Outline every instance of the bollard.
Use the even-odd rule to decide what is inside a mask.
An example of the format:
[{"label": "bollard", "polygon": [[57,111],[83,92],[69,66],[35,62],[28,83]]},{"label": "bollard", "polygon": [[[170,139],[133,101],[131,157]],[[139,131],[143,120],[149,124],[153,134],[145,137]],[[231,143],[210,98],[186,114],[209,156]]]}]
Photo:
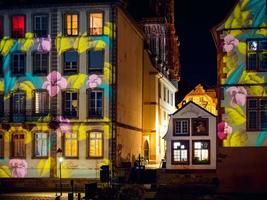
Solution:
[{"label": "bollard", "polygon": [[73,197],[73,193],[68,193],[68,200],[73,200],[74,198]]},{"label": "bollard", "polygon": [[79,191],[78,196],[78,200],[81,200],[81,193]]}]

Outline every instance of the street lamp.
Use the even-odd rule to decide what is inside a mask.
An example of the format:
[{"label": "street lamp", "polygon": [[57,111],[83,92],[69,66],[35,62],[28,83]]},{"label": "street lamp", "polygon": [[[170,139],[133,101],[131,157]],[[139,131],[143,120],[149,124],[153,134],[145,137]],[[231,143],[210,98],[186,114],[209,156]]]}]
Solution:
[{"label": "street lamp", "polygon": [[59,162],[59,166],[60,178],[60,196],[62,196],[62,186],[61,171],[61,165],[64,159],[62,153],[62,149],[60,148],[57,149],[57,154]]}]

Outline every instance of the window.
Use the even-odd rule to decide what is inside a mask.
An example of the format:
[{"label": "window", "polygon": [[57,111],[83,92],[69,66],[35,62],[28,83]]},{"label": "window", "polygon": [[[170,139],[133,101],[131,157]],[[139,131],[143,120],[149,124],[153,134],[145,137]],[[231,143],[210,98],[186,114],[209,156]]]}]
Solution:
[{"label": "window", "polygon": [[4,133],[0,132],[0,158],[4,158]]},{"label": "window", "polygon": [[173,130],[174,136],[180,136],[189,135],[189,119],[174,119],[173,123],[174,125],[174,132]]},{"label": "window", "polygon": [[174,97],[173,93],[171,93],[170,102],[171,106],[173,106],[173,101],[174,103],[173,99],[174,101]]},{"label": "window", "polygon": [[93,50],[89,50],[88,53],[88,72],[90,73],[94,72],[103,73],[104,61],[104,50],[97,51]]},{"label": "window", "polygon": [[70,36],[77,36],[79,31],[79,25],[78,14],[66,14],[65,17],[64,30],[65,28],[65,35]]},{"label": "window", "polygon": [[95,131],[91,131],[93,132],[89,132],[88,137],[88,157],[91,158],[102,158],[103,156],[103,132]]},{"label": "window", "polygon": [[24,53],[18,52],[17,53],[13,53],[11,57],[11,70],[13,75],[17,75],[19,76],[24,75],[25,71],[26,63],[26,55]]},{"label": "window", "polygon": [[25,138],[25,135],[22,133],[13,133],[12,138],[12,157],[15,158],[26,158],[26,149],[25,140],[24,142]]},{"label": "window", "polygon": [[209,122],[208,118],[204,118],[198,117],[200,118],[192,118],[192,135],[209,135]]},{"label": "window", "polygon": [[0,53],[0,77],[3,77],[3,73],[4,75],[3,70],[3,57]]},{"label": "window", "polygon": [[35,74],[42,75],[46,75],[47,73],[48,68],[49,64],[49,53],[42,53],[36,52],[34,53],[33,54],[33,73]]},{"label": "window", "polygon": [[248,40],[247,43],[247,70],[260,71],[267,71],[267,39],[258,39],[256,40]]},{"label": "window", "polygon": [[70,158],[77,158],[78,156],[78,133],[65,133],[64,136],[64,156]]},{"label": "window", "polygon": [[12,106],[11,112],[14,114],[23,114],[25,113],[26,101],[26,96],[25,92],[21,91],[17,91],[12,94],[12,102],[11,106]]},{"label": "window", "polygon": [[163,91],[164,95],[163,93],[164,97],[164,101],[166,101],[166,88],[167,87],[163,86]]},{"label": "window", "polygon": [[0,117],[4,116],[4,95],[1,91],[0,94]]},{"label": "window", "polygon": [[64,73],[66,74],[70,74],[77,73],[78,71],[78,53],[75,51],[68,51],[64,53]]},{"label": "window", "polygon": [[36,15],[33,17],[34,21],[34,25],[33,30],[35,34],[35,37],[47,37],[48,35],[48,16],[46,15]]},{"label": "window", "polygon": [[103,13],[101,12],[97,12],[99,13],[90,13],[89,16],[89,24],[90,22],[89,29],[89,34],[92,35],[102,35],[103,33]]},{"label": "window", "polygon": [[193,151],[192,165],[193,164],[209,164],[210,162],[210,141],[192,141]]},{"label": "window", "polygon": [[178,141],[172,141],[172,164],[189,164],[189,141],[185,140],[182,140]]},{"label": "window", "polygon": [[34,114],[47,114],[48,112],[48,108],[49,102],[48,95],[46,90],[36,90],[34,93]]},{"label": "window", "polygon": [[170,94],[168,89],[167,91],[167,103],[171,102],[170,101]]},{"label": "window", "polygon": [[18,15],[16,16],[12,16],[11,23],[12,23],[11,26],[11,32],[12,30],[11,34],[13,38],[24,38],[25,36],[25,16],[23,15]]},{"label": "window", "polygon": [[88,118],[103,118],[103,90],[89,90],[88,95]]},{"label": "window", "polygon": [[4,17],[0,16],[0,38],[2,38],[4,33],[4,27],[3,18]]},{"label": "window", "polygon": [[247,130],[250,131],[266,131],[267,129],[267,98],[265,97],[248,97],[247,102]]},{"label": "window", "polygon": [[62,115],[69,118],[74,118],[78,117],[78,93],[73,91],[66,91],[64,92],[63,93],[63,108]]},{"label": "window", "polygon": [[48,157],[48,133],[38,132],[33,135],[35,135],[34,144],[34,157],[39,157],[37,158],[44,157]]}]

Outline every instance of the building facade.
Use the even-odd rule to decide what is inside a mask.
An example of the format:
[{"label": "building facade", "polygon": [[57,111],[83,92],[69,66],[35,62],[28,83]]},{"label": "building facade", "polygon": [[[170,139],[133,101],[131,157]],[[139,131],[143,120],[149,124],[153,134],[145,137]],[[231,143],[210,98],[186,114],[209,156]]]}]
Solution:
[{"label": "building facade", "polygon": [[1,7],[0,22],[0,66],[1,70],[0,87],[1,118],[0,133],[0,177],[11,178],[48,178],[59,177],[58,167],[57,150],[62,148],[64,159],[62,166],[62,178],[99,178],[99,168],[103,165],[109,165],[112,169],[123,160],[131,161],[141,153],[143,122],[142,90],[143,80],[143,35],[125,13],[118,3],[98,3],[93,1],[89,3],[55,4],[36,4],[7,7]]},{"label": "building facade", "polygon": [[267,119],[266,79],[267,69],[267,52],[266,1],[250,0],[239,0],[224,21],[213,29],[213,35],[217,48],[218,102],[219,100],[218,119],[218,139],[220,142],[218,148],[219,157],[218,168],[218,174],[224,185],[224,190],[235,191],[265,191],[267,183],[265,179],[267,162],[263,159],[266,155],[267,139],[266,141]]}]

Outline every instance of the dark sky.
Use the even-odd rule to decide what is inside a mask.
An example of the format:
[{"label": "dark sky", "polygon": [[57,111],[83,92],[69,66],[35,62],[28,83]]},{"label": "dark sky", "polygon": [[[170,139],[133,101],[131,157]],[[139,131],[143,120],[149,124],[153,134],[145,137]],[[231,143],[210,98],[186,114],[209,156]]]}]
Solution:
[{"label": "dark sky", "polygon": [[181,73],[181,80],[186,81],[194,85],[201,82],[207,86],[216,86],[216,71],[217,67],[216,60],[216,50],[210,30],[213,27],[222,21],[231,10],[237,1],[234,0],[175,0],[176,29],[180,42]]}]

